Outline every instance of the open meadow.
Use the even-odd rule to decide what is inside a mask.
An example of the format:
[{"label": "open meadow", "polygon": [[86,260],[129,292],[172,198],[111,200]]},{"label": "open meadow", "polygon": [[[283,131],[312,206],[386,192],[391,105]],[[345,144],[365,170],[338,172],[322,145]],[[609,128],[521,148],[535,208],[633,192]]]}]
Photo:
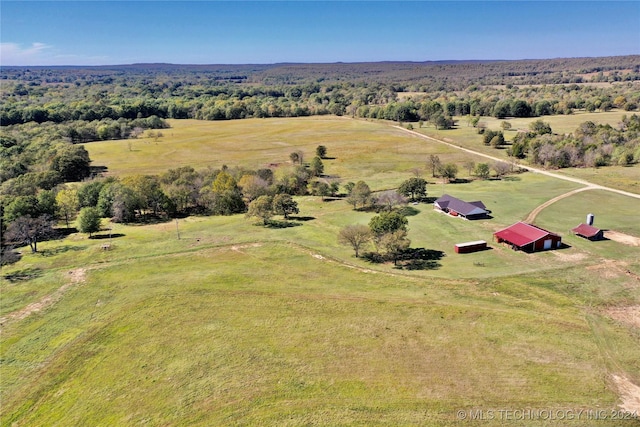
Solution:
[{"label": "open meadow", "polygon": [[[355,258],[351,249],[336,242],[339,230],[349,224],[367,224],[375,212],[355,211],[345,200],[296,197],[300,211],[284,228],[264,227],[243,215],[190,217],[144,225],[104,223],[97,239],[78,233],[39,244],[40,252],[32,255],[25,247],[20,262],[3,268],[0,305],[2,357],[0,375],[3,426],[93,425],[209,426],[213,425],[462,426],[475,423],[466,418],[480,409],[496,411],[482,425],[637,425],[638,419],[618,410],[635,408],[634,391],[640,380],[640,247],[611,240],[591,242],[572,235],[570,230],[593,212],[597,226],[640,238],[640,200],[599,190],[582,191],[556,202],[539,213],[534,223],[562,235],[566,248],[528,255],[493,242],[492,233],[528,216],[538,205],[582,186],[536,173],[523,173],[502,179],[445,184],[425,170],[428,156],[436,153],[444,163],[462,163],[482,158],[412,136],[383,123],[332,117],[289,119],[254,119],[220,122],[174,120],[161,138],[91,143],[86,145],[95,166],[106,166],[109,175],[157,174],[178,166],[273,168],[277,171],[289,169],[289,153],[301,149],[309,161],[318,145],[326,145],[325,173],[344,182],[364,180],[376,191],[395,187],[421,169],[431,199],[447,193],[465,200],[482,200],[493,218],[469,222],[434,211],[431,203],[412,204],[408,224],[411,246],[442,254],[420,270],[400,269]],[[454,253],[453,244],[480,239],[488,241],[490,250],[464,255]],[[499,411],[553,411],[573,417],[504,418]],[[465,127],[447,135],[463,145]]]}]

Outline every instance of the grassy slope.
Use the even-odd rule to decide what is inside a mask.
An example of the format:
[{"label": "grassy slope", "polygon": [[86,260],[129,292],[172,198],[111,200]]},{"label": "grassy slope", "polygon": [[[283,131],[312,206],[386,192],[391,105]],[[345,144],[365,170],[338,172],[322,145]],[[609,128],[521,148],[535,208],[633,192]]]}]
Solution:
[{"label": "grassy slope", "polygon": [[[608,242],[592,244],[568,235],[568,229],[583,220],[586,211],[595,213],[597,224],[640,236],[640,226],[632,219],[640,202],[598,191],[583,192],[548,207],[536,222],[562,234],[572,248],[527,256],[494,244],[491,251],[466,255],[453,254],[452,245],[460,240],[490,239],[493,231],[524,217],[541,202],[575,188],[573,184],[525,173],[512,180],[429,186],[432,197],[446,192],[465,199],[483,199],[496,216],[493,220],[470,222],[438,215],[428,204],[417,205],[418,214],[408,219],[413,245],[447,252],[436,270],[406,272],[353,259],[351,250],[336,245],[336,230],[349,223],[367,223],[372,214],[352,211],[344,201],[325,202],[313,197],[300,198],[301,215],[315,218],[288,229],[264,229],[239,216],[180,219],[180,241],[173,222],[142,226],[115,225],[111,251],[100,250],[101,241],[74,234],[61,241],[43,242],[41,255],[28,255],[2,274],[23,276],[25,280],[2,280],[2,317],[42,298],[69,281],[69,270],[86,268],[87,281],[72,287],[57,304],[24,320],[5,323],[2,333],[2,424],[31,425],[134,425],[240,425],[273,424],[386,425],[455,424],[457,408],[614,408],[617,396],[607,385],[608,374],[626,372],[637,384],[639,333],[600,315],[602,306],[638,304],[640,289],[627,275],[596,268],[606,257],[640,274],[639,249]],[[400,140],[423,153],[442,149],[366,122],[328,121],[330,132],[323,134],[314,119],[292,120],[292,129],[313,131],[305,147],[310,152],[322,142],[337,159],[325,161],[327,173],[361,174],[382,189],[407,178],[418,160],[393,152],[393,142]],[[366,150],[355,142],[371,126],[380,149],[366,158]],[[246,156],[247,165],[263,159],[262,150]],[[389,171],[377,170],[372,164],[384,157]],[[282,140],[305,140],[280,131]],[[381,152],[385,139],[392,149]],[[232,148],[220,152],[232,158]]]}]

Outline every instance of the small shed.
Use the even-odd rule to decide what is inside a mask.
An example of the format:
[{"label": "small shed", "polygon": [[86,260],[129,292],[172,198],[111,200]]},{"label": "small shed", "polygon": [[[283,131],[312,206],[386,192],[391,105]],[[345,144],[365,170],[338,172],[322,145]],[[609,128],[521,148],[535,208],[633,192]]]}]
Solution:
[{"label": "small shed", "polygon": [[571,230],[574,234],[589,240],[595,241],[596,240],[602,240],[604,237],[603,230],[599,229],[587,224],[583,223],[576,227]]},{"label": "small shed", "polygon": [[498,243],[505,243],[511,245],[513,249],[522,250],[526,252],[533,252],[552,249],[561,247],[561,236],[533,225],[522,222],[519,222],[494,233],[494,237]]},{"label": "small shed", "polygon": [[480,251],[487,249],[487,242],[483,240],[475,241],[455,244],[455,253],[470,253]]},{"label": "small shed", "polygon": [[434,203],[434,209],[447,213],[452,216],[458,216],[467,219],[477,219],[486,218],[490,212],[486,208],[486,207],[481,201],[467,202],[456,198],[445,193],[443,196],[437,199]]}]

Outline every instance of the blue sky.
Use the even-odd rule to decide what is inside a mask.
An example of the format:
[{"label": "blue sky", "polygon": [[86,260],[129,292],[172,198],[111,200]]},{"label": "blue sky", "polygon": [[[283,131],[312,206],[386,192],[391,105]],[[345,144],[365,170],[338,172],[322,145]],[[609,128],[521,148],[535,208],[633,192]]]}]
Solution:
[{"label": "blue sky", "polygon": [[226,64],[302,62],[423,61],[433,60],[512,59],[606,56],[640,54],[640,1],[634,1],[433,1],[252,1],[21,1],[1,0],[0,5],[0,65],[100,65],[159,62],[186,64]]}]

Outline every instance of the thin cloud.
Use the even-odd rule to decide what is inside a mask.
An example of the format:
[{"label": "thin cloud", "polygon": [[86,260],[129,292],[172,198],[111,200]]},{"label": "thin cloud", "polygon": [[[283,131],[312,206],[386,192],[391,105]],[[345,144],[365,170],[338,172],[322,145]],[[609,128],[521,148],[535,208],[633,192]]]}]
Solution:
[{"label": "thin cloud", "polygon": [[100,64],[106,62],[109,57],[103,56],[85,56],[60,52],[54,46],[39,42],[35,42],[26,47],[17,43],[5,42],[0,44],[0,64],[3,66],[21,66],[52,65],[85,65]]},{"label": "thin cloud", "polygon": [[51,49],[51,46],[40,42],[34,42],[28,47],[24,47],[17,43],[5,42],[0,44],[0,64],[5,65],[35,65],[39,63],[48,56],[47,51]]}]

